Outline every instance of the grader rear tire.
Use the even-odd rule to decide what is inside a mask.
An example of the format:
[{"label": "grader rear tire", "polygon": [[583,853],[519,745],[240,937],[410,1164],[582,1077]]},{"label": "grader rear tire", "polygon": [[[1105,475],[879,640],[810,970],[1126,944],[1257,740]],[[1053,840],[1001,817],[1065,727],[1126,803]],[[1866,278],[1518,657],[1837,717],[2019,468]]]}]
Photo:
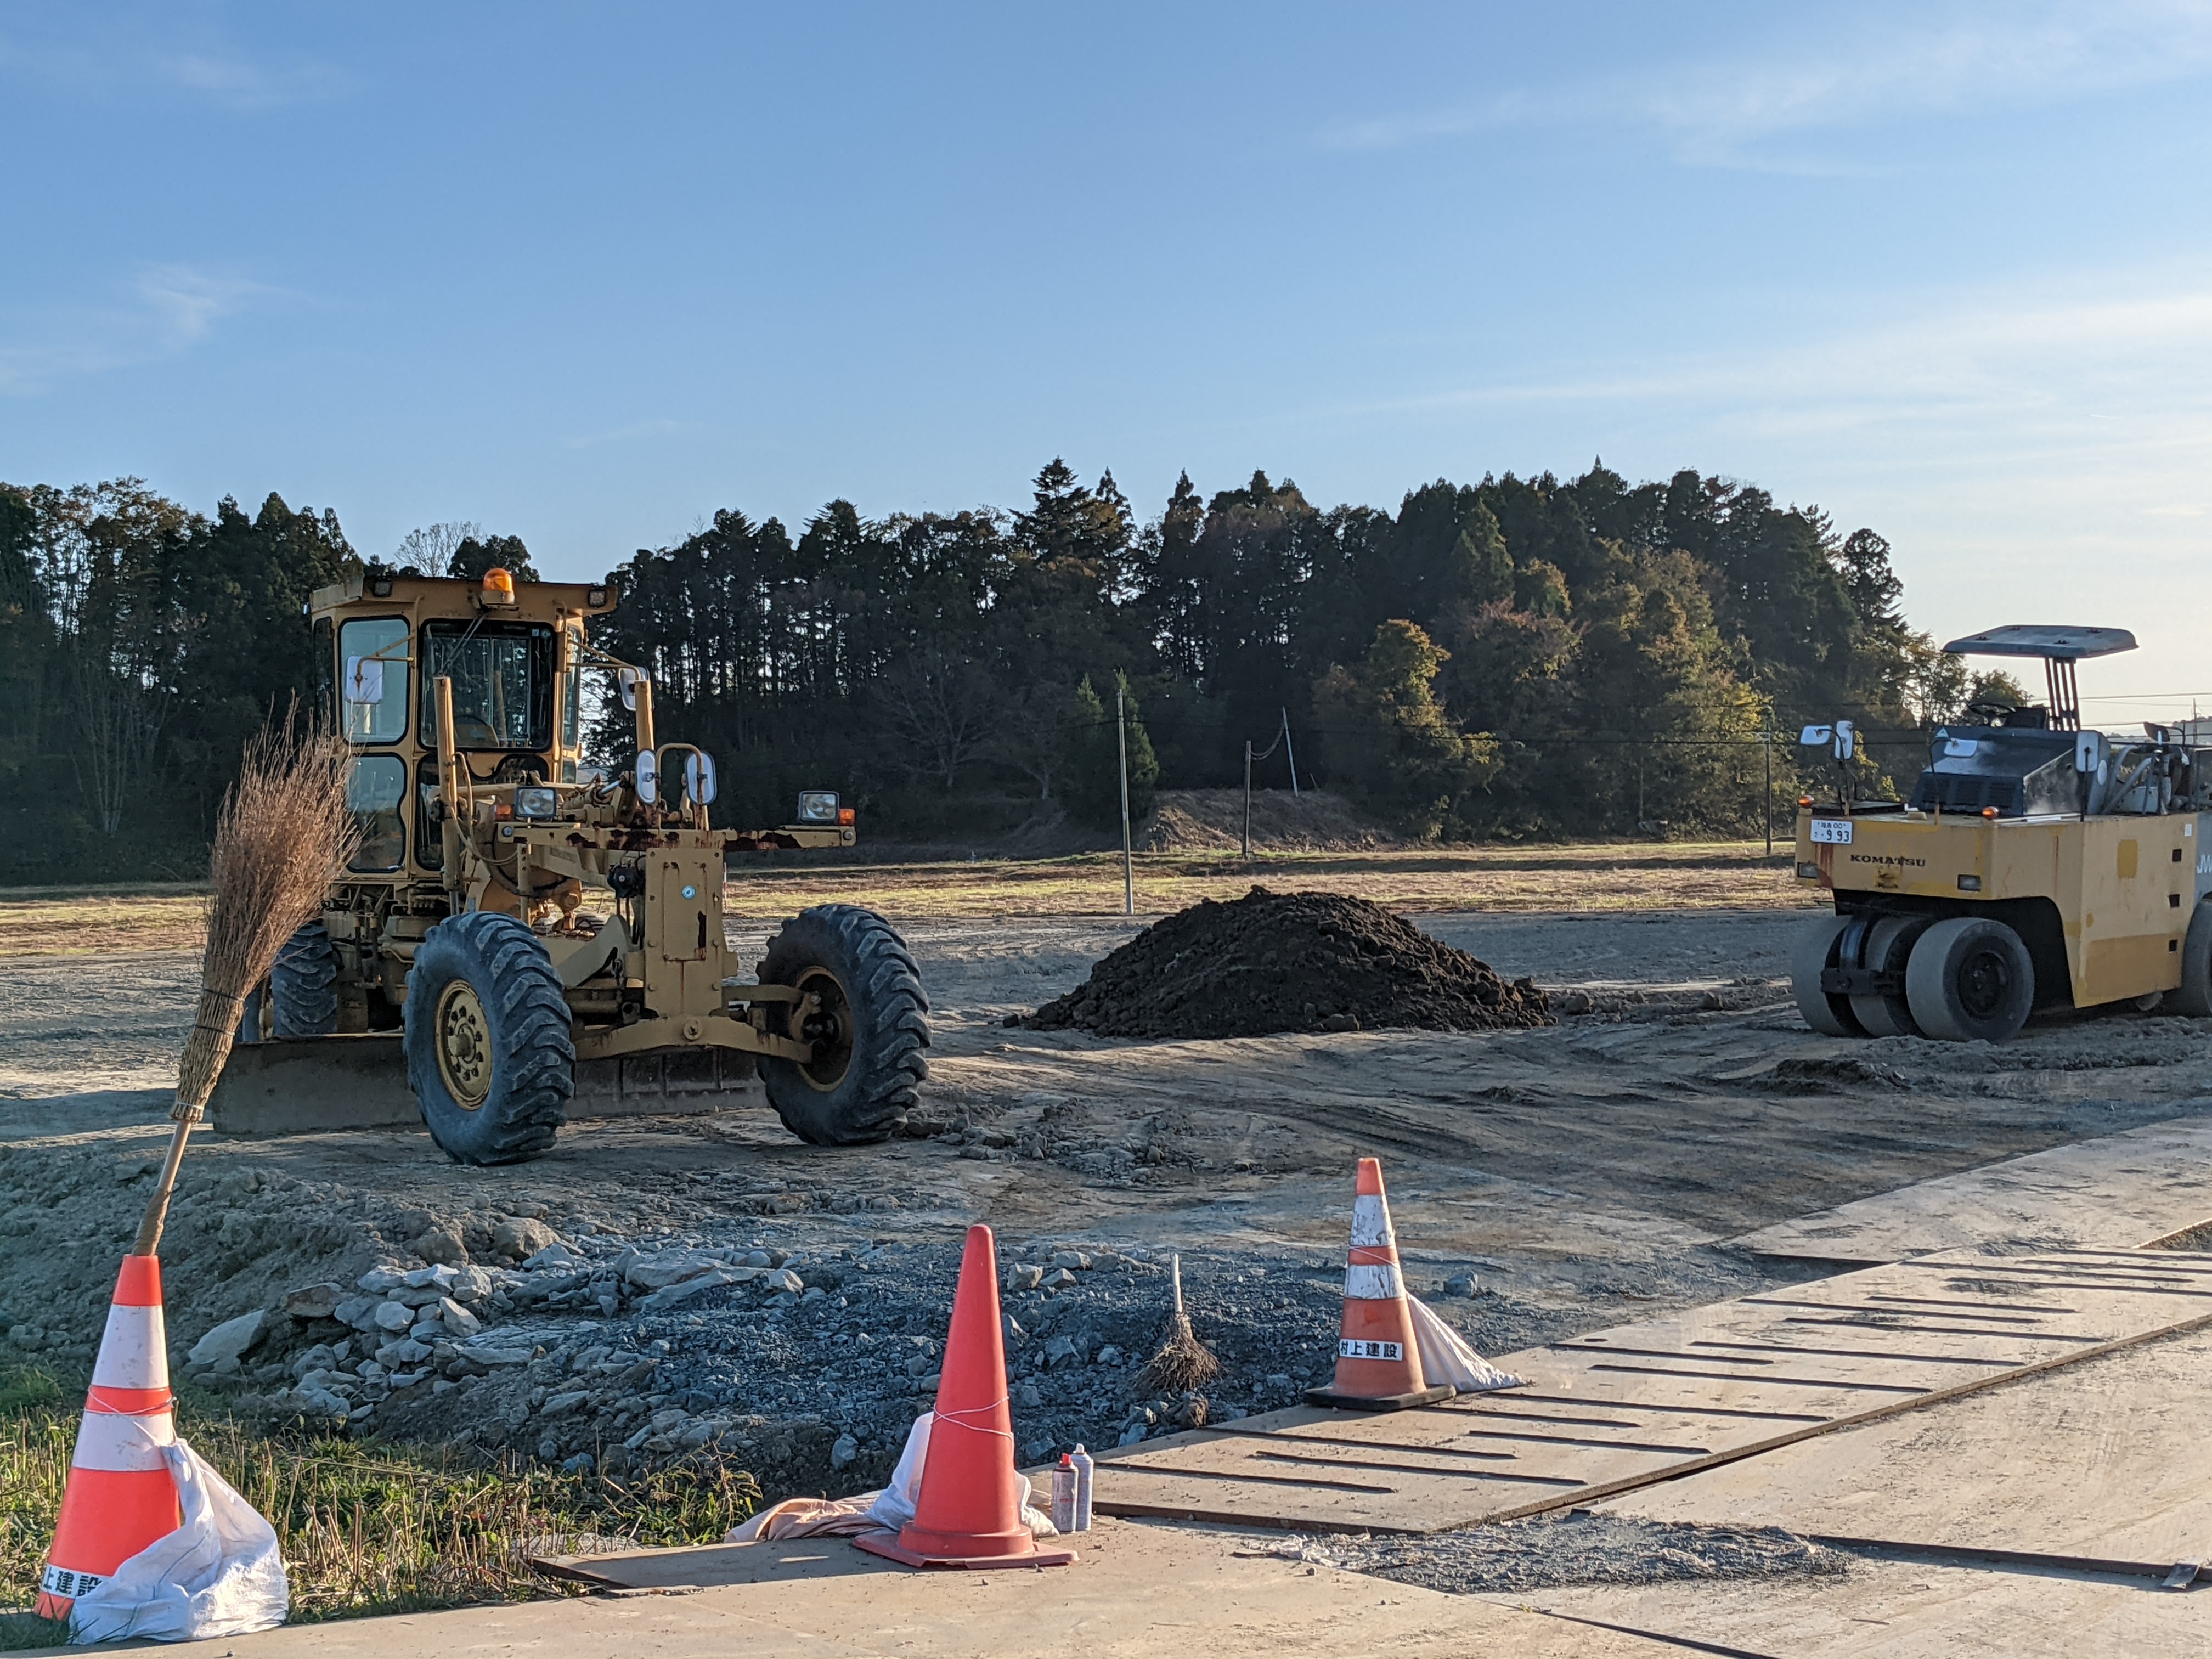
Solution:
[{"label": "grader rear tire", "polygon": [[471,912],[438,922],[419,946],[408,977],[403,1045],[411,1087],[432,1139],[456,1162],[487,1166],[524,1160],[551,1148],[575,1086],[572,1016],[546,948],[524,923],[503,913]]},{"label": "grader rear tire", "polygon": [[811,908],[784,924],[759,966],[760,982],[805,988],[816,1000],[802,1009],[769,1004],[771,1030],[816,1042],[817,1057],[810,1064],[764,1056],[759,1067],[768,1099],[787,1127],[804,1141],[822,1146],[866,1144],[887,1139],[916,1103],[918,1086],[927,1076],[928,1005],[915,964],[901,936],[882,917],[858,906],[830,905]]},{"label": "grader rear tire", "polygon": [[1791,979],[1794,996],[1802,1017],[1814,1031],[1828,1036],[1858,1036],[1865,1034],[1852,1012],[1849,998],[1829,995],[1820,988],[1821,974],[1833,963],[1838,940],[1852,919],[1841,915],[1819,918],[1802,930],[1792,952]]},{"label": "grader rear tire", "polygon": [[330,1036],[336,1031],[337,1020],[337,979],[339,967],[337,952],[323,922],[317,921],[302,925],[280,948],[269,979],[272,1036],[279,1039]]}]

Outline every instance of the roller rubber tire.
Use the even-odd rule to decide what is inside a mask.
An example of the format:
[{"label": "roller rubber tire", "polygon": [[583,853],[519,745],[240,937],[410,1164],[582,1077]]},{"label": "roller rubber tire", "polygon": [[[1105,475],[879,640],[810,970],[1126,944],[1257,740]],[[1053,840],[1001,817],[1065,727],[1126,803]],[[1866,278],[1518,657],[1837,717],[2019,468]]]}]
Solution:
[{"label": "roller rubber tire", "polygon": [[2166,996],[2166,1006],[2170,1012],[2194,1018],[2212,1018],[2212,902],[2198,902],[2192,915],[2181,950],[2181,984]]},{"label": "roller rubber tire", "polygon": [[1820,975],[1832,962],[1837,941],[1851,919],[1839,915],[1818,918],[1801,931],[1791,954],[1792,991],[1802,1015],[1814,1031],[1829,1036],[1854,1036],[1865,1035],[1850,1010],[1849,999],[1827,995],[1820,988]]},{"label": "roller rubber tire", "polygon": [[271,1036],[279,1039],[329,1036],[337,1030],[338,957],[324,923],[318,920],[303,925],[280,947],[268,981],[271,1012]]},{"label": "roller rubber tire", "polygon": [[1953,917],[1935,923],[1914,945],[1906,969],[1907,998],[1914,1020],[1924,1036],[1944,1041],[2005,1041],[2021,1030],[2034,1005],[2035,988],[2033,960],[2021,935],[2003,923],[1986,917]]},{"label": "roller rubber tire", "polygon": [[[1905,996],[1872,994],[1848,998],[1852,1015],[1871,1037],[1918,1036]],[[1912,936],[1920,918],[1893,915],[1875,921],[1869,933],[1864,951],[1864,966],[1881,972],[1893,955],[1903,959],[1905,951],[1916,942]]]},{"label": "roller rubber tire", "polygon": [[[457,1163],[488,1165],[522,1161],[548,1151],[556,1140],[575,1085],[571,1012],[545,946],[524,923],[503,913],[472,912],[448,918],[432,927],[413,958],[404,1006],[403,1046],[411,1087],[432,1139]],[[474,1109],[464,1107],[447,1086],[440,1065],[437,1027],[443,994],[457,981],[465,981],[474,993],[488,1030],[491,1073],[485,1097]]]},{"label": "roller rubber tire", "polygon": [[[882,917],[859,906],[831,905],[811,908],[787,922],[769,945],[758,969],[763,984],[797,985],[810,969],[826,969],[842,988],[850,1014],[850,1057],[840,1076],[828,1087],[792,1060],[764,1056],[759,1066],[767,1097],[787,1127],[804,1141],[821,1146],[866,1144],[887,1139],[916,1103],[918,1085],[927,1078],[928,1004],[916,965],[902,937]],[[783,1033],[787,1005],[771,1005],[771,1029]]]}]

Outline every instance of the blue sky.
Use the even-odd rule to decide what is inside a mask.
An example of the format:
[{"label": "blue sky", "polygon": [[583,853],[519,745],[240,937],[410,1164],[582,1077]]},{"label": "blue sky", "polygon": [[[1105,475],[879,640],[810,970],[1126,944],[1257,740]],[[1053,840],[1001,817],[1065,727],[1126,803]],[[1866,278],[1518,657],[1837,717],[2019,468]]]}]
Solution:
[{"label": "blue sky", "polygon": [[1419,481],[1607,464],[1637,479],[1691,466],[1744,478],[1892,538],[1914,620],[1944,636],[2004,621],[2081,620],[2134,628],[2147,649],[2084,674],[2112,722],[2212,696],[2201,586],[2212,526],[2212,3],[1998,4],[966,7],[0,5],[0,477],[60,483],[133,473],[204,509],[225,492],[336,507],[358,547],[386,552],[414,525],[465,518],[526,538],[550,574],[592,574],[727,506],[795,522],[839,494],[871,513],[1019,502],[1044,459],[1110,468],[1148,516],[1184,467],[1204,490],[1287,473],[1314,499],[1391,505]]}]

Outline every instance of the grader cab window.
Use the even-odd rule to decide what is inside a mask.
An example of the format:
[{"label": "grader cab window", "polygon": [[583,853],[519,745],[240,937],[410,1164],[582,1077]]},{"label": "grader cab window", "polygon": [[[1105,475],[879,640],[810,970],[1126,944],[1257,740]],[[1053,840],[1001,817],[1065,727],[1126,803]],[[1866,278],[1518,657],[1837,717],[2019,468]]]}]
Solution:
[{"label": "grader cab window", "polygon": [[349,619],[340,629],[340,684],[345,739],[356,744],[383,744],[398,741],[406,733],[410,658],[408,623],[400,618]]},{"label": "grader cab window", "polygon": [[348,867],[356,872],[383,872],[398,869],[405,855],[405,835],[403,811],[407,781],[405,763],[397,756],[364,756],[356,759],[348,781],[347,805],[362,827],[362,842]]},{"label": "grader cab window", "polygon": [[456,744],[459,748],[544,750],[551,746],[556,661],[553,629],[544,624],[477,623],[425,624],[422,742],[434,749],[437,741],[433,684],[441,675],[452,678]]}]

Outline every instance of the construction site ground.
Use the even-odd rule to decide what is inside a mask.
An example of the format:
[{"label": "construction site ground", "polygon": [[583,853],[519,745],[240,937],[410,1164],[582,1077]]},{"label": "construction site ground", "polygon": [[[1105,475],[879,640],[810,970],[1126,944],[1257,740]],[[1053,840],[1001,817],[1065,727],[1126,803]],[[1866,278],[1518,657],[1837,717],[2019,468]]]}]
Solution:
[{"label": "construction site ground", "polygon": [[[1037,914],[946,866],[946,902],[886,907],[913,943],[935,1006],[933,1075],[913,1136],[876,1149],[807,1149],[759,1111],[573,1125],[550,1158],[498,1170],[461,1170],[404,1130],[204,1141],[191,1153],[167,1274],[174,1346],[301,1287],[421,1261],[413,1247],[442,1232],[485,1274],[485,1334],[527,1362],[431,1395],[380,1390],[358,1429],[550,1455],[679,1454],[689,1433],[758,1470],[769,1497],[878,1485],[927,1389],[961,1227],[991,1222],[1007,1263],[1069,1262],[1057,1285],[1012,1291],[1016,1429],[1026,1455],[1079,1437],[1121,1460],[1169,1459],[1271,1424],[1311,1433],[1297,1392],[1328,1371],[1353,1157],[1382,1156],[1411,1285],[1487,1353],[1534,1373],[1585,1339],[1674,1353],[1741,1305],[1841,1296],[1842,1275],[1944,1250],[2007,1261],[2197,1243],[2212,1213],[2212,1024],[2134,1014],[2044,1019],[2003,1047],[1815,1038],[1796,1017],[1784,982],[1797,896],[1741,855],[1726,869],[1685,860],[1670,910],[1613,908],[1613,872],[1583,867],[1576,914],[1504,908],[1419,915],[1427,931],[1551,992],[1559,1025],[1489,1034],[1378,1030],[1182,1042],[1118,1042],[1004,1024],[1074,984],[1143,918]],[[1663,1653],[1662,1637],[1749,1654],[2188,1650],[2212,1639],[2211,1601],[2142,1576],[2201,1536],[2193,1393],[2211,1337],[2177,1328],[2212,1294],[2183,1289],[2172,1304],[2073,1332],[2131,1345],[1875,1420],[1819,1408],[1820,1434],[1474,1534],[1324,1530],[1282,1511],[1247,1523],[1109,1520],[1066,1572],[904,1578],[836,1543],[634,1558],[635,1596],[319,1626],[226,1644],[246,1653],[447,1650],[458,1643],[555,1651],[1103,1651],[1461,1652],[1506,1641],[1537,1654]],[[0,1329],[17,1349],[69,1365],[87,1359],[164,1120],[197,963],[179,948],[61,954],[19,951],[0,968]],[[1178,1251],[1198,1330],[1227,1362],[1205,1406],[1151,1395],[1136,1380]],[[711,1252],[738,1282],[652,1307],[651,1266]],[[194,1397],[243,1409],[295,1397],[252,1355]],[[1385,853],[1359,866],[1389,895],[1474,879]],[[551,1237],[578,1264],[555,1294],[518,1257]],[[857,896],[844,872],[793,873],[783,899]],[[1917,1392],[1845,1358],[1812,1382]],[[594,1381],[639,1355],[654,1361],[650,1383]],[[751,1250],[804,1289],[745,1279]],[[2007,1283],[2001,1266],[1946,1270],[1968,1286]],[[837,1588],[860,1573],[883,1575],[861,1598]]]}]

